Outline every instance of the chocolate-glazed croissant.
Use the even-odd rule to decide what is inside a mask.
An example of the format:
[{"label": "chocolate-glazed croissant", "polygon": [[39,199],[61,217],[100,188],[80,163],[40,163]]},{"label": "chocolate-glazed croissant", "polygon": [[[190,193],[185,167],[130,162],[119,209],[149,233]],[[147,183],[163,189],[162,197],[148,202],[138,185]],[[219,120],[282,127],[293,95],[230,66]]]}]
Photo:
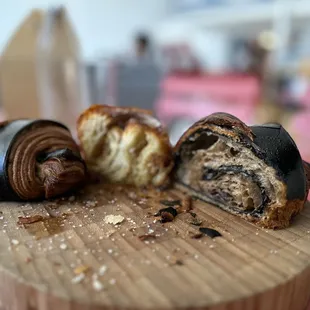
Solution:
[{"label": "chocolate-glazed croissant", "polygon": [[136,185],[137,186],[145,186],[149,185],[160,186],[166,185],[169,181],[169,177],[173,166],[173,159],[172,148],[169,141],[168,135],[158,120],[152,116],[150,111],[134,108],[125,108],[113,107],[102,105],[95,105],[83,112],[78,121],[78,135],[81,147],[85,160],[90,171],[100,174],[107,180],[111,182],[117,182]]},{"label": "chocolate-glazed croissant", "polygon": [[284,128],[278,124],[267,124],[260,126],[253,126],[249,127],[232,115],[221,113],[215,113],[199,121],[189,128],[180,139],[175,148],[176,163],[175,176],[178,183],[181,187],[189,189],[192,194],[229,212],[243,217],[263,227],[272,228],[282,228],[288,226],[292,217],[302,209],[308,193],[308,184],[306,170],[309,171],[307,164],[303,162],[297,147],[293,140]]},{"label": "chocolate-glazed croissant", "polygon": [[80,156],[78,147],[67,128],[61,124],[53,121],[45,120],[14,120],[0,124],[0,200],[30,200],[44,198],[50,198],[62,194],[78,185],[85,178],[85,165]]}]

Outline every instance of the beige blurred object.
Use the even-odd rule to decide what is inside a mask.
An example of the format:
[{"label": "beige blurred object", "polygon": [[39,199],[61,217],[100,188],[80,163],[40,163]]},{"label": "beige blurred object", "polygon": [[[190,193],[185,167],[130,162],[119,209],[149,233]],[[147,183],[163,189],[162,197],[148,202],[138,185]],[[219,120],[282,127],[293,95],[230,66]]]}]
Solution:
[{"label": "beige blurred object", "polygon": [[86,87],[84,83],[83,69],[81,64],[79,43],[65,10],[61,8],[51,9],[46,12],[39,10],[34,10],[18,28],[10,40],[4,52],[0,63],[1,79],[1,93],[4,108],[9,118],[32,118],[39,117],[60,120],[72,129],[78,115],[87,105]]},{"label": "beige blurred object", "polygon": [[255,116],[255,122],[256,124],[260,124],[270,122],[281,122],[282,114],[281,107],[267,100],[263,100],[259,105],[256,111]]},{"label": "beige blurred object", "polygon": [[298,67],[298,73],[303,76],[309,78],[310,78],[310,58],[305,58],[301,60]]},{"label": "beige blurred object", "polygon": [[3,107],[8,118],[17,118],[38,117],[40,114],[40,108],[37,89],[36,74],[36,53],[37,39],[44,16],[44,12],[40,10],[34,10],[18,28],[9,41],[1,57],[0,66],[0,78],[1,96]]}]

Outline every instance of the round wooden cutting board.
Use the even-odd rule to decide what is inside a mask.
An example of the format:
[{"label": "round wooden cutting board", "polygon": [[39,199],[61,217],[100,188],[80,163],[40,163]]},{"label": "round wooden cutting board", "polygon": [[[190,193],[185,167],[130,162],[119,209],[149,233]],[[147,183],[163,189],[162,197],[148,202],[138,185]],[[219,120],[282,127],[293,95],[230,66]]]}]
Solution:
[{"label": "round wooden cutting board", "polygon": [[[0,309],[71,309],[179,309],[240,310],[305,310],[310,294],[310,209],[308,205],[288,229],[276,231],[261,229],[215,207],[199,201],[193,201],[190,213],[186,196],[175,190],[162,193],[154,191],[139,191],[125,187],[98,184],[85,189],[78,195],[64,198],[57,201],[31,204],[2,203],[0,218],[0,245],[1,249],[0,268]],[[179,200],[183,206],[178,208],[182,211],[171,222],[163,223],[154,214],[165,207],[160,200]],[[214,238],[200,234],[198,225],[217,230],[223,236]]]}]

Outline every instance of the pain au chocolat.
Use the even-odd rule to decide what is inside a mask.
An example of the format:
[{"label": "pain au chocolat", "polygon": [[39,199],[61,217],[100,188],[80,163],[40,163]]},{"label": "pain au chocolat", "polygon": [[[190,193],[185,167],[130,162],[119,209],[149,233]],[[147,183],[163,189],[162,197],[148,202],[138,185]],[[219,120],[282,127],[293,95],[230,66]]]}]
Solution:
[{"label": "pain au chocolat", "polygon": [[173,157],[172,148],[169,141],[168,135],[159,121],[153,117],[150,111],[134,108],[128,108],[114,107],[103,105],[94,105],[82,113],[77,123],[78,135],[82,152],[89,170],[104,177],[105,181],[129,184],[139,186],[164,186],[169,182],[170,174],[173,167]]},{"label": "pain au chocolat", "polygon": [[189,191],[193,195],[205,201],[215,205],[226,211],[244,218],[266,228],[283,228],[288,226],[293,216],[297,214],[303,207],[307,197],[309,187],[307,178],[308,164],[303,161],[296,145],[286,130],[280,124],[267,124],[259,126],[248,126],[234,116],[224,113],[215,113],[198,121],[187,130],[180,139],[175,147],[175,176],[178,186]]},{"label": "pain au chocolat", "polygon": [[30,200],[48,198],[58,196],[76,187],[84,180],[86,172],[86,167],[80,155],[78,146],[73,139],[69,130],[62,124],[54,121],[46,120],[14,120],[0,123],[0,200]]}]

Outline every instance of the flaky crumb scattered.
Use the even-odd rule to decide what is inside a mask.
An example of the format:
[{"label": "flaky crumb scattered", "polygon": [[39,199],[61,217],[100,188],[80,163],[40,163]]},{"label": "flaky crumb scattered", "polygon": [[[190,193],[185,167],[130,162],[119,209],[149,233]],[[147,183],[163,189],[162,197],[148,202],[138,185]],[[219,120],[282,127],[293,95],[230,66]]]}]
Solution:
[{"label": "flaky crumb scattered", "polygon": [[104,218],[105,223],[110,224],[116,225],[121,223],[126,219],[123,216],[119,215],[111,215],[113,214],[105,216],[105,220]]},{"label": "flaky crumb scattered", "polygon": [[95,291],[100,291],[104,289],[104,287],[102,283],[97,279],[94,279],[92,283],[92,285]]},{"label": "flaky crumb scattered", "polygon": [[18,245],[19,243],[20,242],[16,239],[12,239],[11,242],[13,245]]},{"label": "flaky crumb scattered", "polygon": [[71,282],[74,284],[77,284],[81,282],[85,279],[85,275],[86,274],[82,273],[78,275],[73,278],[72,278]]},{"label": "flaky crumb scattered", "polygon": [[101,277],[102,276],[106,273],[107,269],[108,269],[106,265],[102,265],[99,269],[98,273]]},{"label": "flaky crumb scattered", "polygon": [[60,249],[65,250],[69,247],[64,243],[63,243],[61,244],[60,245]]},{"label": "flaky crumb scattered", "polygon": [[90,270],[90,267],[86,265],[83,265],[79,266],[74,269],[74,273],[78,275],[82,273],[85,273]]}]

